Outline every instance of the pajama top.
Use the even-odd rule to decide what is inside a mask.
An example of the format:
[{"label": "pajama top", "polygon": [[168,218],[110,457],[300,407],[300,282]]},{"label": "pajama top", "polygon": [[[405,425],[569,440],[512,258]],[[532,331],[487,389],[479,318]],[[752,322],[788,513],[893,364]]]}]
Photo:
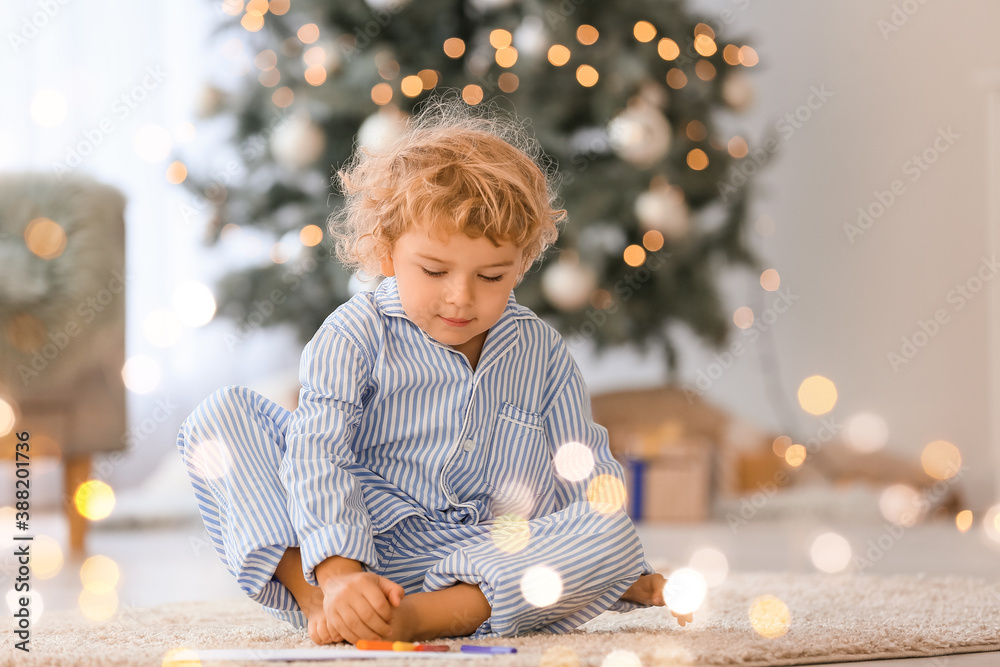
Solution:
[{"label": "pajama top", "polygon": [[[299,405],[291,417],[286,434],[286,451],[278,472],[288,493],[288,513],[298,535],[305,579],[316,586],[315,566],[335,554],[375,567],[377,559],[373,538],[411,515],[453,524],[476,524],[509,514],[532,520],[587,499],[588,484],[599,475],[609,475],[623,483],[623,469],[611,456],[606,428],[592,422],[589,396],[581,373],[560,334],[511,295],[499,320],[489,330],[475,372],[464,354],[433,339],[404,314],[394,276],[383,280],[374,292],[360,292],[331,314],[306,346],[301,357]],[[559,447],[572,440],[590,449],[595,466],[588,478],[572,482],[557,474],[552,461]],[[581,537],[580,550],[600,548]]]}]

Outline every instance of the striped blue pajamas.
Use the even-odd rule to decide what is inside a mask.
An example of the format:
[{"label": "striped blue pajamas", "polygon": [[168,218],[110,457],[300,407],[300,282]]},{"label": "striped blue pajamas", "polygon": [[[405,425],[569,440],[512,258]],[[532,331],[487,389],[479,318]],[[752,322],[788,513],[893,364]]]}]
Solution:
[{"label": "striped blue pajamas", "polygon": [[[360,561],[366,568],[399,583],[407,593],[438,590],[462,582],[480,586],[493,611],[473,637],[509,636],[530,631],[567,632],[607,609],[625,611],[639,606],[618,599],[641,574],[653,573],[634,528],[621,506],[592,503],[595,489],[623,488],[623,469],[610,455],[606,429],[592,422],[589,399],[582,376],[559,334],[511,296],[502,317],[489,331],[475,371],[462,353],[431,338],[404,315],[394,278],[385,278],[374,292],[361,292],[330,315],[304,350],[300,367],[301,392],[294,413],[243,387],[227,387],[212,394],[184,421],[177,440],[207,529],[217,552],[244,592],[274,616],[303,628],[306,619],[288,590],[272,574],[287,547],[299,546],[305,580],[316,586],[314,567],[334,554]],[[587,476],[557,472],[553,463],[558,448],[570,441],[586,447],[594,464]]]}]

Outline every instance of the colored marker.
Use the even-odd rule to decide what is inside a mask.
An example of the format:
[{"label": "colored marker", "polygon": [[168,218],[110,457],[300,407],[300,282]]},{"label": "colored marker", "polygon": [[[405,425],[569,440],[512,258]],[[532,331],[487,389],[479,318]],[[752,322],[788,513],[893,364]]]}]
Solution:
[{"label": "colored marker", "polygon": [[372,640],[362,640],[357,641],[355,645],[357,649],[364,650],[410,651],[417,650],[416,644],[396,641],[396,642]]},{"label": "colored marker", "polygon": [[499,646],[488,646],[462,645],[460,650],[463,652],[490,654],[508,654],[517,652],[516,648]]},{"label": "colored marker", "polygon": [[450,647],[446,645],[416,644],[415,651],[447,652],[450,651]]}]

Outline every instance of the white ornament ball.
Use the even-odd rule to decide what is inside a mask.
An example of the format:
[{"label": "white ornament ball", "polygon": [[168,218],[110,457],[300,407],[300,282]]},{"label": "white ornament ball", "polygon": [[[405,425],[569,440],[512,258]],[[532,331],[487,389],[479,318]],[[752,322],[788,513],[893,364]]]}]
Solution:
[{"label": "white ornament ball", "polygon": [[326,137],[321,128],[316,125],[306,113],[301,111],[296,113],[287,121],[279,125],[271,137],[270,148],[277,162],[284,167],[295,170],[301,169],[314,163],[322,154],[326,145]]},{"label": "white ornament ball", "polygon": [[560,310],[567,311],[573,311],[583,307],[589,301],[591,294],[597,286],[597,276],[593,270],[576,262],[561,260],[548,267],[542,276],[541,282],[542,290],[547,300]]},{"label": "white ornament ball", "polygon": [[407,114],[394,107],[386,106],[364,120],[358,131],[358,141],[361,146],[377,151],[393,143],[402,133],[406,127]]},{"label": "white ornament ball", "polygon": [[729,74],[723,84],[722,91],[722,97],[729,106],[735,110],[740,111],[744,111],[752,105],[754,98],[754,90],[748,78],[745,74],[737,73]]},{"label": "white ornament ball", "polygon": [[642,193],[636,198],[635,207],[635,213],[643,229],[648,231],[653,230],[659,231],[666,239],[676,240],[686,235],[689,229],[689,212],[681,189],[672,186],[653,189]]},{"label": "white ornament ball", "polygon": [[649,166],[660,160],[668,151],[671,141],[671,129],[670,124],[659,109],[643,101],[637,101],[610,121],[608,128],[609,140],[613,149],[623,159],[637,166]]},{"label": "white ornament ball", "polygon": [[532,58],[540,57],[546,51],[547,39],[544,23],[540,17],[532,15],[526,17],[513,34],[513,44],[520,54]]}]

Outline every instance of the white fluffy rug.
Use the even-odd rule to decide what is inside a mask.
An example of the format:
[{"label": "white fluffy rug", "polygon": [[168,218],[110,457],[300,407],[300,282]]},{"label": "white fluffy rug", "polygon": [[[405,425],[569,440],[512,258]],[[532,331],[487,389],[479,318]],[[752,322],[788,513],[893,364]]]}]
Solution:
[{"label": "white fluffy rug", "polygon": [[[681,629],[663,608],[649,608],[625,614],[605,613],[569,635],[531,635],[512,639],[484,640],[475,643],[516,646],[518,654],[463,661],[459,664],[510,666],[516,665],[633,667],[638,666],[738,665],[744,667],[794,665],[1000,650],[1000,583],[956,577],[760,574],[731,574],[723,585],[711,589],[693,624]],[[13,649],[9,629],[0,652],[1,665],[76,665],[83,666],[160,665],[178,649],[247,649],[314,648],[307,635],[271,618],[247,599],[182,603],[124,612],[104,623],[92,624],[75,612],[47,612],[33,629],[30,655]],[[397,667],[414,661],[344,660],[325,664]],[[306,667],[320,663],[204,662],[208,665],[281,664]],[[456,651],[462,640],[447,641]],[[415,664],[441,664],[438,659]]]}]

